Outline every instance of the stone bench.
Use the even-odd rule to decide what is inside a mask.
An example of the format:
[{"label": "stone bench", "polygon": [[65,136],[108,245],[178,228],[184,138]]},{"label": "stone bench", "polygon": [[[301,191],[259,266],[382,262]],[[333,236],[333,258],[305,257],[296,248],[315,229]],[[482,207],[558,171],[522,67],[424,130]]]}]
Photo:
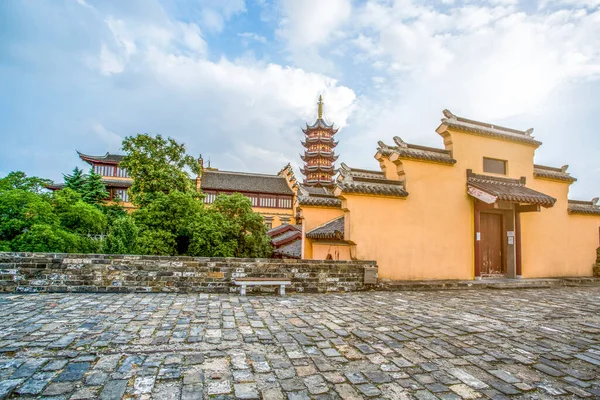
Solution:
[{"label": "stone bench", "polygon": [[291,280],[284,278],[253,278],[235,278],[233,282],[236,286],[241,286],[240,295],[245,296],[246,294],[246,286],[278,286],[280,287],[279,292],[281,296],[285,296],[285,286],[291,284]]}]

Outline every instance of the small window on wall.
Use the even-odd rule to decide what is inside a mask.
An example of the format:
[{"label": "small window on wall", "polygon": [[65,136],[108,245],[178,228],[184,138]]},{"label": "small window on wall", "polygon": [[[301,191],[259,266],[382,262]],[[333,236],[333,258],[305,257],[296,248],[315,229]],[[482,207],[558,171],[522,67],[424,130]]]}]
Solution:
[{"label": "small window on wall", "polygon": [[483,168],[484,172],[506,175],[507,171],[507,161],[503,160],[488,158],[484,157],[483,162]]}]

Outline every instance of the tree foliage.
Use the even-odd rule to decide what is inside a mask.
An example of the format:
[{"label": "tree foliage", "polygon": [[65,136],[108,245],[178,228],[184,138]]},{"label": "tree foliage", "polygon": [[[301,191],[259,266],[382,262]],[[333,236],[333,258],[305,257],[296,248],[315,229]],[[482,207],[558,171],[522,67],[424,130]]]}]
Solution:
[{"label": "tree foliage", "polygon": [[185,146],[170,138],[165,139],[160,135],[152,136],[145,134],[140,134],[130,137],[126,137],[123,143],[123,150],[127,153],[120,165],[127,170],[129,175],[134,181],[129,191],[133,203],[141,207],[151,200],[153,196],[159,193],[168,194],[175,191],[182,192],[188,192],[193,191],[192,176],[185,171],[187,167],[195,176],[200,173],[200,166],[194,158],[186,154]]},{"label": "tree foliage", "polygon": [[85,181],[82,186],[82,198],[86,203],[91,204],[102,204],[110,196],[106,188],[104,181],[102,180],[102,176],[94,172],[92,168],[90,171]]},{"label": "tree foliage", "polygon": [[25,173],[21,171],[14,171],[9,173],[6,177],[0,179],[0,193],[16,189],[39,194],[43,193],[45,189],[48,185],[52,184],[52,180],[35,177],[27,177]]},{"label": "tree foliage", "polygon": [[135,253],[137,239],[138,241],[139,229],[132,217],[125,215],[114,220],[110,226],[108,233],[102,247],[102,252],[109,254],[131,254]]},{"label": "tree foliage", "polygon": [[82,169],[75,167],[71,175],[63,174],[64,181],[65,185],[65,188],[68,188],[78,193],[82,194],[84,185],[86,183],[87,177],[84,173]]},{"label": "tree foliage", "polygon": [[54,252],[102,252],[114,254],[186,255],[214,257],[266,257],[270,255],[271,246],[262,217],[253,211],[250,200],[239,194],[218,196],[212,206],[201,203],[202,195],[195,190],[189,171],[195,175],[201,172],[196,160],[185,153],[185,147],[171,138],[153,137],[144,134],[126,138],[122,146],[127,153],[121,165],[134,180],[129,192],[137,209],[129,214],[118,204],[105,202],[108,195],[102,177],[91,170],[88,175],[76,167],[70,175],[65,175],[65,188],[50,195],[42,193],[42,188],[51,181],[34,177],[28,178],[23,172],[15,172],[0,180],[0,250]]}]

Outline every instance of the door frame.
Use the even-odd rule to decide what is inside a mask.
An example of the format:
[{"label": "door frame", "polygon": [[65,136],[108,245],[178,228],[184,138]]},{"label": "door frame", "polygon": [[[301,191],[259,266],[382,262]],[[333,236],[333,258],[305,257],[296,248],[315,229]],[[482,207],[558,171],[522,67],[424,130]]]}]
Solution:
[{"label": "door frame", "polygon": [[[506,227],[506,212],[503,210],[486,210],[481,212],[481,214],[490,215],[496,215],[500,216],[500,234],[499,238],[500,242],[501,260],[500,259],[501,264],[500,267],[502,272],[499,274],[483,273],[482,271],[480,276],[483,278],[490,277],[490,278],[497,277],[505,277],[508,275],[507,260],[507,244],[505,239],[507,230]],[[481,239],[486,239],[482,231]],[[480,266],[483,266],[483,263],[481,262]]]}]

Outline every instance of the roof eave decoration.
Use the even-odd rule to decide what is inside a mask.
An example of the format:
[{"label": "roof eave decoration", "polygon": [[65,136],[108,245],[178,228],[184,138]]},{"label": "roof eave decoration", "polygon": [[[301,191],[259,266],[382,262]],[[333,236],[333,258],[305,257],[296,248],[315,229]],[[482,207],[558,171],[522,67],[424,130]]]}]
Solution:
[{"label": "roof eave decoration", "polygon": [[383,156],[388,157],[392,162],[401,159],[417,160],[449,165],[453,165],[457,162],[452,157],[451,152],[447,150],[416,145],[405,143],[400,137],[396,136],[393,139],[396,145],[392,146],[388,145],[381,141],[378,141],[378,147],[377,152]]},{"label": "roof eave decoration", "polygon": [[600,216],[600,207],[598,204],[599,198],[597,197],[590,201],[572,200],[568,200],[568,214],[591,215]]},{"label": "roof eave decoration", "polygon": [[310,196],[298,196],[298,204],[302,206],[330,207],[333,208],[341,208],[341,200],[336,198],[332,196],[318,196],[312,195]]},{"label": "roof eave decoration", "polygon": [[307,232],[305,236],[310,239],[340,240],[339,241],[344,240],[344,224],[345,222],[344,215],[333,220],[327,222]]},{"label": "roof eave decoration", "polygon": [[558,168],[539,165],[534,164],[534,178],[554,180],[570,183],[577,181],[577,179],[571,176],[567,171],[569,165],[563,165],[562,167]]},{"label": "roof eave decoration", "polygon": [[[84,161],[90,164],[98,163],[118,165],[124,156],[116,154],[111,154],[107,152],[104,156],[93,156],[82,153],[76,150],[79,157]],[[119,158],[118,160],[110,159],[108,158],[111,156]]]},{"label": "roof eave decoration", "polygon": [[474,174],[471,170],[467,170],[467,190],[468,194],[477,199],[486,203],[491,204],[495,203],[500,200],[515,203],[534,204],[542,206],[546,208],[552,207],[555,203],[556,199],[543,193],[536,191],[525,186],[526,182],[525,176],[518,179],[500,178],[484,175]]},{"label": "roof eave decoration", "polygon": [[336,182],[337,189],[342,193],[362,194],[383,196],[400,197],[408,197],[408,192],[404,189],[403,181],[389,180],[383,174],[379,175],[374,171],[366,171],[372,174],[366,174],[360,170],[354,169],[342,163],[340,170],[340,174]]},{"label": "roof eave decoration", "polygon": [[442,124],[450,128],[478,135],[490,137],[539,147],[542,143],[534,139],[533,135],[533,128],[522,131],[472,120],[457,116],[445,108],[443,111],[444,118],[441,119]]}]

